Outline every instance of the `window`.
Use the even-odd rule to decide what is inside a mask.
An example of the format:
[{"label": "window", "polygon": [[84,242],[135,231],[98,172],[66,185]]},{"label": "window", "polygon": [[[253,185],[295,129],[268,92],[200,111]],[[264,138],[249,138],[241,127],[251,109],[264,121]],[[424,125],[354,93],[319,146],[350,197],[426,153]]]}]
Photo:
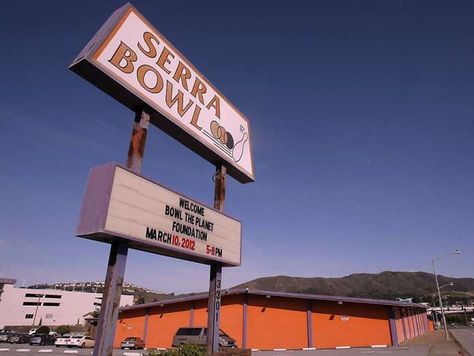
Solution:
[{"label": "window", "polygon": [[44,301],[43,306],[60,306],[60,303],[46,302],[45,303]]},{"label": "window", "polygon": [[33,316],[35,315],[31,314],[26,314],[25,317],[25,319],[33,319]]},{"label": "window", "polygon": [[43,294],[37,294],[27,293],[26,292],[25,297],[30,297],[39,298],[43,297]]},{"label": "window", "polygon": [[42,304],[39,302],[23,302],[23,305],[26,306],[39,306]]},{"label": "window", "polygon": [[45,298],[52,298],[59,299],[63,296],[61,295],[54,295],[49,294],[45,295]]},{"label": "window", "polygon": [[180,328],[177,333],[176,335],[181,335],[196,336],[200,335],[201,331],[201,328]]}]

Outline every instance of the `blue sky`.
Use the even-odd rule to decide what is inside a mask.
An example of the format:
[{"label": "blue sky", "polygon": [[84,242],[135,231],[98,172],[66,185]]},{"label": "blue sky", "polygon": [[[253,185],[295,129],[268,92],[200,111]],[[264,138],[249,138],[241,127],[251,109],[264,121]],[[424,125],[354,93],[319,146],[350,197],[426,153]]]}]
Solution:
[{"label": "blue sky", "polygon": [[[271,275],[314,276],[341,276],[358,272],[376,273],[384,270],[431,271],[431,258],[459,248],[464,253],[438,261],[441,275],[473,277],[474,241],[474,46],[473,1],[328,1],[271,1],[210,2],[140,1],[132,2],[206,77],[250,119],[257,182],[243,185],[229,178],[225,211],[243,221],[243,266],[224,270],[223,283],[226,288],[254,278]],[[15,278],[26,283],[104,279],[109,245],[73,237],[89,168],[112,161],[125,162],[134,113],[66,68],[120,2],[109,1],[93,2],[16,1],[0,3],[0,133],[1,164],[0,175],[0,276]],[[150,128],[142,173],[184,194],[211,205],[213,200],[212,165],[155,128]],[[126,272],[126,280],[166,292],[187,292],[207,290],[208,266],[130,250]]]}]

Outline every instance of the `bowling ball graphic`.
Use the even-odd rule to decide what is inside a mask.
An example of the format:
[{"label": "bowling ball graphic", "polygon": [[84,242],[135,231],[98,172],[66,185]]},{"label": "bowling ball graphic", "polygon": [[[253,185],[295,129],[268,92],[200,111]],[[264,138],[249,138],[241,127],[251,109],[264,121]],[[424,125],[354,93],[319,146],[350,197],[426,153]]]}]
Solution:
[{"label": "bowling ball graphic", "polygon": [[210,125],[211,133],[213,137],[220,141],[223,145],[226,145],[231,151],[234,147],[234,140],[232,135],[228,132],[227,132],[225,128],[221,126],[216,120],[212,121]]}]

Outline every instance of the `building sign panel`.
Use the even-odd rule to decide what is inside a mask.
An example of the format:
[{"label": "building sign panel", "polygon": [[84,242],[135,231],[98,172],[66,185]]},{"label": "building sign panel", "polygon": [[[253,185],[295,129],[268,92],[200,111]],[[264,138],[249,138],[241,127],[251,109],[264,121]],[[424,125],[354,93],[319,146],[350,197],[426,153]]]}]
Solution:
[{"label": "building sign panel", "polygon": [[77,231],[78,236],[100,241],[110,242],[118,238],[128,239],[130,247],[142,250],[208,264],[217,261],[227,266],[239,266],[241,259],[241,223],[234,219],[218,211],[185,196],[174,192],[154,182],[115,164],[109,164],[91,170],[81,211],[80,220]]},{"label": "building sign panel", "polygon": [[74,61],[70,68],[83,77],[135,111],[146,110],[151,116],[151,122],[214,164],[224,163],[230,175],[244,183],[254,180],[249,124],[244,115],[236,108],[160,33],[133,7],[128,4],[116,11]]}]

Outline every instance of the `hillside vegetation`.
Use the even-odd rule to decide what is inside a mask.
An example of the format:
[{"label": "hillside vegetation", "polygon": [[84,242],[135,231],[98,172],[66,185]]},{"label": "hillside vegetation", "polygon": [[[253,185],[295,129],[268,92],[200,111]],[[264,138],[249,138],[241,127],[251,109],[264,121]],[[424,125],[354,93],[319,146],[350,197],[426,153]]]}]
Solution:
[{"label": "hillside vegetation", "polygon": [[[414,301],[429,301],[436,292],[436,286],[433,274],[422,272],[396,272],[387,271],[376,274],[353,274],[339,278],[327,278],[319,277],[309,278],[281,276],[259,278],[239,285],[233,288],[244,288],[274,291],[313,294],[389,299],[414,297]],[[471,299],[474,295],[474,278],[454,278],[442,276],[438,276],[440,285],[452,283],[454,285],[443,288],[443,294],[455,296],[459,299]]]}]

